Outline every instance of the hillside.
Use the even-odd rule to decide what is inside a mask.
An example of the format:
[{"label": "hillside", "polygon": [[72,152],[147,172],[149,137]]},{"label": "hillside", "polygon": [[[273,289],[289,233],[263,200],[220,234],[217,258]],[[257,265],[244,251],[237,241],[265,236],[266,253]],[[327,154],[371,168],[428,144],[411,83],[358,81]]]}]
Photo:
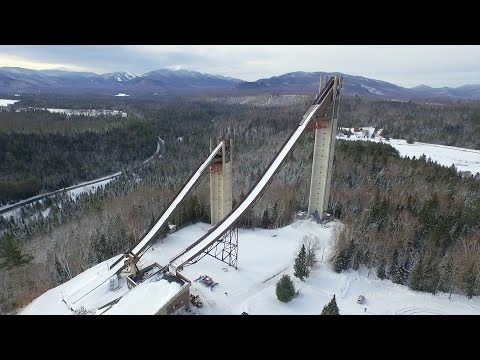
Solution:
[{"label": "hillside", "polygon": [[[78,72],[58,70],[34,70],[12,67],[1,67],[0,72],[0,94],[10,95],[19,94],[85,94],[112,95],[119,93],[127,95],[164,95],[249,94],[272,93],[295,94],[314,94],[317,90],[320,75],[329,73],[321,72],[294,72],[249,82],[239,79],[185,70],[175,70],[162,69],[148,72],[140,75],[136,75],[126,72],[115,72],[104,74],[97,74],[89,72]],[[392,99],[452,99],[475,100],[480,99],[480,85],[466,85],[455,88],[433,88],[423,85],[412,88],[405,88],[380,80],[347,74],[343,74],[344,78],[344,85],[343,94],[349,96],[365,96]]]}]

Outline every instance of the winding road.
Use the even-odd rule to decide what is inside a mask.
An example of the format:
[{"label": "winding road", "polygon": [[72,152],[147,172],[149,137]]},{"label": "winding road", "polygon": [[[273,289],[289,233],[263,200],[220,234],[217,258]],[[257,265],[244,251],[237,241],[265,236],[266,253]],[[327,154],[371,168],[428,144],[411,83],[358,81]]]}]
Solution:
[{"label": "winding road", "polygon": [[[67,192],[72,190],[91,185],[101,182],[119,177],[123,172],[117,172],[117,173],[93,180],[81,183],[73,186],[67,187],[43,194],[34,196],[16,203],[0,207],[0,215],[11,211],[23,206],[39,201],[43,200],[49,197]],[[160,150],[165,144],[164,140],[163,140],[158,136],[157,148],[154,154],[142,163],[141,166],[145,165],[153,160],[155,156],[159,154]]]}]

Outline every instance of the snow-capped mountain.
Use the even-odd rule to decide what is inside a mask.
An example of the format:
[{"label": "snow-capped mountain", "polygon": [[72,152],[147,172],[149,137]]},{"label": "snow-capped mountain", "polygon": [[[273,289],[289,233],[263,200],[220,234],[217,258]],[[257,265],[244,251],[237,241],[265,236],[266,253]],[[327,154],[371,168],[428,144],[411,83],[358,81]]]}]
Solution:
[{"label": "snow-capped mountain", "polygon": [[105,79],[109,81],[126,82],[133,79],[137,77],[138,76],[129,72],[113,72],[115,73],[110,73],[104,74],[101,76]]},{"label": "snow-capped mountain", "polygon": [[82,93],[86,92],[102,94],[114,94],[121,90],[136,94],[146,94],[171,92],[176,94],[189,93],[212,89],[226,89],[233,88],[243,80],[185,70],[173,70],[163,69],[149,72],[141,75],[137,75],[127,72],[115,72],[98,75],[94,73],[66,71],[57,69],[51,70],[33,70],[20,68],[4,67],[0,69],[0,93],[40,93],[44,92],[55,93]]},{"label": "snow-capped mountain", "polygon": [[[172,94],[181,95],[186,94],[223,93],[236,94],[279,93],[288,94],[313,94],[318,90],[319,78],[325,72],[294,72],[250,82],[234,78],[197,72],[198,71],[161,69],[138,75],[127,72],[113,72],[99,75],[91,72],[75,72],[62,69],[42,70],[33,70],[14,67],[2,67],[0,71],[0,94],[33,93],[89,93],[113,95],[119,92],[126,92],[133,95],[144,94]],[[480,85],[466,85],[456,88],[434,88],[423,85],[411,88],[402,87],[384,81],[346,74],[342,74],[344,78],[343,95],[353,95],[401,99],[423,98],[438,99],[480,99]]]}]

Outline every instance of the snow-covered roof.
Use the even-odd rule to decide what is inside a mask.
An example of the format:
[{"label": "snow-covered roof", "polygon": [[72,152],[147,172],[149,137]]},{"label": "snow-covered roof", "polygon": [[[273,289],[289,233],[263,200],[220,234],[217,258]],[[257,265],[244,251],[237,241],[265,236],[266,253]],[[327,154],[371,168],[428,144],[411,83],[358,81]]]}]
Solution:
[{"label": "snow-covered roof", "polygon": [[177,282],[170,282],[164,279],[156,281],[141,283],[132,289],[124,296],[120,300],[120,301],[103,314],[108,315],[119,315],[123,314],[142,315],[154,315],[172,299],[181,289],[182,285]]}]

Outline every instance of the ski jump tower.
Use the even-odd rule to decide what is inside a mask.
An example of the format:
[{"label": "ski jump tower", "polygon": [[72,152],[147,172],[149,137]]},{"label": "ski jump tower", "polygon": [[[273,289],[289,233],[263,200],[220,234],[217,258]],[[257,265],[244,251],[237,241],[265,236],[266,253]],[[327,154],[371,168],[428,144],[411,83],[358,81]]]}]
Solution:
[{"label": "ski jump tower", "polygon": [[232,139],[226,138],[225,139],[219,138],[217,143],[214,139],[210,139],[210,151],[212,151],[219,143],[223,141],[221,152],[218,153],[213,160],[209,168],[210,178],[210,194],[211,216],[211,224],[214,225],[223,219],[232,209]]},{"label": "ski jump tower", "polygon": [[[335,76],[334,83],[334,91],[332,92],[330,101],[326,101],[316,114],[312,121],[315,134],[312,169],[310,188],[308,210],[308,214],[318,216],[317,220],[323,220],[326,216],[328,205],[330,192],[331,178],[333,170],[333,160],[338,116],[339,102],[339,98],[337,95],[342,86],[343,78],[339,76]],[[321,76],[319,92],[320,94],[327,82],[327,77]]]}]

